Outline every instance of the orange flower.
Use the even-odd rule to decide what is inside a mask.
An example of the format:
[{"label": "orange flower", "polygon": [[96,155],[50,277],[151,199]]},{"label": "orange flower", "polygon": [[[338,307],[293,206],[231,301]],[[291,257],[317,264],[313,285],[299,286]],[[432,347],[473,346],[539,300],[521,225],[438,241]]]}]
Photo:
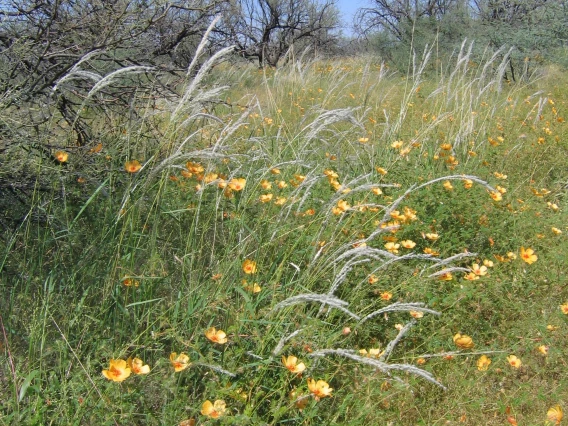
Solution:
[{"label": "orange flower", "polygon": [[317,382],[313,379],[307,379],[308,387],[309,390],[315,397],[317,401],[321,398],[333,396],[331,394],[333,388],[330,388],[328,383],[322,380],[318,380]]},{"label": "orange flower", "polygon": [[521,247],[520,252],[521,259],[529,265],[537,261],[538,257],[534,254],[534,251],[530,248],[525,249],[524,247]]},{"label": "orange flower", "polygon": [[478,360],[477,363],[477,367],[479,371],[487,371],[489,366],[491,363],[492,362],[490,358],[489,359],[486,355],[482,355]]},{"label": "orange flower", "polygon": [[229,181],[228,186],[231,190],[236,191],[236,192],[241,191],[245,188],[246,184],[246,179],[244,178],[234,178]]},{"label": "orange flower", "polygon": [[148,365],[144,365],[144,363],[141,359],[137,358],[131,359],[133,358],[128,358],[127,361],[127,365],[130,367],[131,371],[138,375],[148,374],[150,372],[150,368]]},{"label": "orange flower", "polygon": [[67,162],[68,158],[68,153],[64,151],[58,151],[54,153],[54,155],[55,159],[61,163],[63,163]]},{"label": "orange flower", "polygon": [[478,280],[479,278],[480,277],[473,272],[467,273],[469,274],[464,275],[464,279],[472,281],[474,280]]},{"label": "orange flower", "polygon": [[463,335],[459,333],[458,332],[455,336],[454,334],[453,340],[456,346],[461,349],[470,349],[474,347],[474,343],[471,337],[467,335]]},{"label": "orange flower", "polygon": [[388,292],[384,292],[380,293],[380,298],[383,300],[388,301],[392,299],[393,295],[392,293],[387,291]]},{"label": "orange flower", "polygon": [[452,276],[451,272],[446,272],[438,276],[438,279],[441,281],[451,281],[453,278],[453,274]]},{"label": "orange flower", "polygon": [[[368,280],[369,284],[373,284],[379,281],[379,279],[376,275],[372,274],[368,277]],[[568,303],[567,304],[568,306]]]},{"label": "orange flower", "polygon": [[298,358],[292,355],[288,356],[289,357],[282,356],[282,362],[287,369],[291,372],[295,374],[299,374],[303,372],[306,368],[305,364],[303,362],[299,363],[298,362]]},{"label": "orange flower", "polygon": [[211,327],[205,331],[205,336],[211,341],[219,344],[223,344],[227,343],[228,340],[224,331],[220,330],[216,330],[216,328],[215,327]]},{"label": "orange flower", "polygon": [[247,259],[243,262],[242,267],[242,269],[245,274],[252,274],[256,273],[257,269],[257,265],[255,261]]},{"label": "orange flower", "polygon": [[507,360],[511,366],[517,369],[521,367],[522,363],[520,359],[517,356],[513,355],[509,355],[507,358]]},{"label": "orange flower", "polygon": [[472,188],[473,184],[473,181],[469,179],[464,179],[464,187],[465,189],[469,189]]},{"label": "orange flower", "polygon": [[563,417],[563,411],[561,407],[562,406],[557,405],[548,409],[547,414],[547,420],[550,422],[554,422],[555,425],[559,425]]},{"label": "orange flower", "polygon": [[213,404],[207,399],[202,405],[201,414],[208,417],[216,419],[224,415],[226,411],[226,405],[225,401],[221,400],[216,400]]},{"label": "orange flower", "polygon": [[110,365],[108,370],[103,370],[102,373],[107,379],[116,382],[122,382],[131,375],[131,369],[127,365],[127,361],[119,359],[117,360],[111,359],[109,363]]},{"label": "orange flower", "polygon": [[174,368],[175,372],[179,372],[184,370],[190,366],[190,360],[189,356],[184,353],[180,353],[179,356],[176,352],[172,352],[170,355],[170,361]]},{"label": "orange flower", "polygon": [[422,318],[424,315],[424,313],[420,311],[416,311],[411,310],[409,313],[413,318],[418,319]]},{"label": "orange flower", "polygon": [[125,164],[125,170],[129,173],[136,173],[141,169],[141,165],[139,161],[137,160],[130,160],[132,161],[127,161]]}]

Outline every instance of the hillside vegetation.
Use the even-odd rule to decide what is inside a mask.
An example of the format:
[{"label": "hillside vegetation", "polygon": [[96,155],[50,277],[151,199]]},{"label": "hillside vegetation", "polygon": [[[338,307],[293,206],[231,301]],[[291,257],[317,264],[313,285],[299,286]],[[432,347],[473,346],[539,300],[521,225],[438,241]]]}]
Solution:
[{"label": "hillside vegetation", "polygon": [[[130,100],[128,114],[105,109],[104,87],[119,85],[135,69],[105,77],[92,88],[80,114],[97,136],[79,147],[74,131],[54,112],[45,124],[46,140],[11,145],[1,152],[2,177],[34,176],[28,191],[32,204],[4,200],[5,218],[15,217],[2,236],[1,279],[0,424],[120,425],[157,424],[448,425],[559,424],[568,397],[567,366],[568,295],[566,271],[568,126],[565,122],[568,80],[555,68],[528,70],[514,82],[505,78],[507,60],[498,54],[473,62],[465,44],[460,54],[444,62],[429,56],[410,58],[406,76],[374,58],[291,62],[276,70],[223,62],[222,56],[211,58],[170,91],[141,92]],[[24,117],[11,106],[4,108],[4,117],[17,113]]]}]

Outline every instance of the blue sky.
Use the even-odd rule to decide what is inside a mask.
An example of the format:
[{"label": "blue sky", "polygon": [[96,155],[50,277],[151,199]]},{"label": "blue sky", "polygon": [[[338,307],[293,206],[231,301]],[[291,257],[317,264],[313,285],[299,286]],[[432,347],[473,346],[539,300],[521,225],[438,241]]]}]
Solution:
[{"label": "blue sky", "polygon": [[359,8],[368,6],[368,0],[337,0],[337,6],[341,13],[341,18],[347,28],[345,28],[345,33],[348,34],[352,31],[348,30],[352,23],[353,17],[355,13]]}]

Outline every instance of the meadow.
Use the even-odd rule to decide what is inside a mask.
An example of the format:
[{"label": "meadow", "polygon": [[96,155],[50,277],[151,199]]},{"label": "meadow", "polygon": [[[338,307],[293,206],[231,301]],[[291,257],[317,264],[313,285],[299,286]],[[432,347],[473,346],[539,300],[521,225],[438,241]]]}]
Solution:
[{"label": "meadow", "polygon": [[[56,114],[51,118],[50,159],[15,147],[2,153],[5,166],[33,171],[39,182],[51,182],[51,190],[34,192],[34,203],[18,225],[3,237],[1,292],[0,424],[178,425],[217,424],[254,425],[448,425],[559,424],[568,399],[567,363],[568,295],[566,272],[567,245],[568,127],[565,121],[568,80],[564,71],[552,66],[528,69],[514,81],[506,80],[506,52],[473,59],[465,43],[460,53],[441,61],[430,52],[409,58],[407,73],[396,71],[377,58],[367,57],[329,61],[298,58],[278,69],[260,69],[248,64],[227,62],[222,54],[209,59],[178,82],[171,96],[141,95],[131,102],[132,113],[95,115],[88,108],[106,101],[98,89],[118,83],[127,74],[108,76],[90,92],[83,109],[99,136],[84,146],[76,146],[72,130],[60,125]],[[58,90],[74,79],[68,75]]]}]

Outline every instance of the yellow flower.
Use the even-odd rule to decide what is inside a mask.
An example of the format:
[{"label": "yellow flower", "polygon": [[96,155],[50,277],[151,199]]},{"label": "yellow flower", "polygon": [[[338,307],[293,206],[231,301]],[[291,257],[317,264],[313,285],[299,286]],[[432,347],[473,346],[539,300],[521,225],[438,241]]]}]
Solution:
[{"label": "yellow flower", "polygon": [[376,171],[380,174],[382,175],[386,175],[387,174],[387,170],[381,167],[375,167]]},{"label": "yellow flower", "polygon": [[487,267],[487,268],[495,266],[494,265],[494,264],[491,260],[487,259],[484,259],[483,261],[483,265]]},{"label": "yellow flower", "polygon": [[561,235],[562,233],[563,232],[559,229],[555,227],[552,227],[551,229],[554,234],[557,235]]},{"label": "yellow flower", "polygon": [[451,281],[453,278],[453,274],[452,276],[451,272],[446,272],[438,276],[438,279],[441,281]]},{"label": "yellow flower", "polygon": [[448,143],[445,143],[440,146],[440,148],[443,150],[450,151],[452,149],[452,145]]},{"label": "yellow flower", "polygon": [[369,138],[365,137],[361,137],[357,140],[361,143],[365,143],[368,142]]},{"label": "yellow flower", "polygon": [[344,212],[348,210],[351,206],[344,200],[339,200],[337,203],[337,208]]},{"label": "yellow flower", "polygon": [[137,160],[130,160],[132,161],[127,161],[125,164],[125,170],[129,173],[136,173],[141,169],[141,165],[139,161]]},{"label": "yellow flower", "polygon": [[245,188],[246,184],[246,179],[244,178],[234,178],[229,181],[228,186],[231,190],[236,191],[241,191]]},{"label": "yellow flower", "polygon": [[[550,324],[546,326],[546,329],[549,331],[554,331],[558,329],[558,326],[550,325]],[[568,304],[566,307],[566,312],[564,313],[568,313]]]},{"label": "yellow flower", "polygon": [[391,147],[395,149],[401,149],[404,143],[402,140],[398,140],[400,141],[395,141],[391,143]]},{"label": "yellow flower", "polygon": [[507,175],[497,172],[494,172],[494,176],[498,179],[502,179],[503,180],[507,179]]},{"label": "yellow flower", "polygon": [[440,236],[436,233],[426,233],[424,237],[432,241],[436,241],[439,237]]},{"label": "yellow flower", "polygon": [[218,178],[218,174],[216,173],[208,173],[210,174],[205,175],[203,180],[206,184],[210,183],[214,181]]},{"label": "yellow flower", "polygon": [[476,263],[474,263],[471,268],[471,271],[475,274],[479,276],[483,276],[487,274],[487,267],[485,266],[480,266]]},{"label": "yellow flower", "polygon": [[421,311],[416,311],[411,310],[409,313],[413,318],[418,319],[422,318],[424,315],[425,314]]},{"label": "yellow flower", "polygon": [[171,363],[174,368],[175,372],[179,372],[184,370],[190,366],[190,359],[188,355],[184,353],[180,353],[179,356],[176,352],[172,352],[169,359]]},{"label": "yellow flower", "polygon": [[547,420],[550,422],[554,422],[555,426],[560,424],[563,417],[563,411],[561,407],[562,406],[557,405],[548,409],[547,414]]},{"label": "yellow flower", "polygon": [[273,168],[270,170],[270,174],[271,173],[275,175],[277,175],[281,173],[281,171],[277,168]]},{"label": "yellow flower", "polygon": [[245,274],[252,274],[256,273],[257,269],[257,265],[255,261],[249,259],[245,259],[242,265],[242,269]]},{"label": "yellow flower", "polygon": [[392,242],[388,242],[385,244],[385,248],[391,253],[396,254],[398,253],[398,249],[400,246],[400,244]]},{"label": "yellow flower", "polygon": [[388,301],[392,299],[393,295],[391,292],[385,291],[387,292],[381,292],[380,294],[380,298],[383,300]]},{"label": "yellow flower", "polygon": [[410,249],[414,248],[416,245],[416,243],[414,241],[410,240],[402,240],[400,244],[405,248]]},{"label": "yellow flower", "polygon": [[299,374],[303,372],[306,368],[305,364],[303,362],[299,363],[298,362],[298,358],[292,355],[288,356],[289,357],[282,356],[282,362],[287,369],[291,372],[297,374]]},{"label": "yellow flower", "polygon": [[221,400],[216,400],[213,404],[207,399],[202,405],[201,414],[211,418],[216,419],[224,415],[226,410],[226,405],[225,401]]},{"label": "yellow flower", "polygon": [[486,355],[482,355],[477,361],[477,367],[479,371],[487,371],[489,366],[491,363],[492,362],[490,358],[489,359]]},{"label": "yellow flower", "polygon": [[490,194],[491,198],[495,201],[500,201],[502,200],[502,196],[500,192],[496,191],[491,191]]},{"label": "yellow flower", "polygon": [[445,180],[447,181],[444,181],[443,186],[445,189],[450,191],[453,190],[453,186],[449,180]]},{"label": "yellow flower", "polygon": [[274,203],[275,205],[279,205],[280,206],[286,203],[287,199],[288,198],[282,197],[277,197]]},{"label": "yellow flower", "polygon": [[473,184],[473,181],[469,179],[464,179],[464,187],[465,189],[469,189],[472,188]]},{"label": "yellow flower", "polygon": [[[379,281],[379,279],[376,275],[372,274],[368,277],[368,280],[369,284],[373,284]],[[568,303],[567,304],[568,306]]]},{"label": "yellow flower", "polygon": [[455,336],[454,334],[453,340],[456,346],[461,349],[470,349],[474,347],[474,343],[471,337],[467,335],[463,335],[459,333],[458,332]]},{"label": "yellow flower", "polygon": [[137,358],[131,359],[133,358],[128,358],[127,360],[127,364],[133,373],[139,375],[147,374],[151,371],[149,365],[144,365],[144,363],[141,359]]},{"label": "yellow flower", "polygon": [[511,366],[517,369],[521,367],[522,363],[520,359],[517,356],[513,355],[509,355],[507,358],[507,360]]},{"label": "yellow flower", "polygon": [[472,281],[474,280],[478,280],[479,278],[480,277],[473,272],[467,273],[469,274],[464,275],[464,279]]},{"label": "yellow flower", "polygon": [[530,248],[525,249],[524,247],[521,247],[520,252],[521,259],[529,265],[537,261],[538,257],[534,254],[534,251]]},{"label": "yellow flower", "polygon": [[560,308],[563,314],[568,315],[568,302],[565,303],[561,305],[560,304]]},{"label": "yellow flower", "polygon": [[506,257],[507,255],[507,258],[511,260],[515,260],[517,256],[516,255],[515,253],[511,252],[507,252]]},{"label": "yellow flower", "polygon": [[276,181],[276,184],[279,189],[283,189],[287,187],[289,185],[283,180],[279,180],[281,181]]},{"label": "yellow flower", "polygon": [[339,176],[334,170],[330,169],[325,169],[327,170],[324,170],[323,174],[329,178],[335,179],[339,177]]},{"label": "yellow flower", "polygon": [[558,211],[559,209],[558,205],[554,203],[548,202],[547,203],[547,207],[552,210],[554,211]]},{"label": "yellow flower", "polygon": [[548,355],[549,347],[545,345],[539,345],[537,349],[541,355],[546,356]]},{"label": "yellow flower", "polygon": [[383,193],[381,189],[377,187],[376,187],[372,189],[373,194],[378,195],[382,195]]},{"label": "yellow flower", "polygon": [[254,294],[258,293],[262,290],[261,286],[257,283],[254,283],[249,285],[247,281],[247,280],[242,279],[242,284],[245,290],[253,293]]},{"label": "yellow flower", "polygon": [[260,202],[265,203],[266,203],[272,200],[273,196],[273,194],[269,193],[271,194],[266,194],[260,195],[259,200]]},{"label": "yellow flower", "polygon": [[127,365],[127,361],[119,359],[117,360],[111,359],[109,363],[110,365],[108,370],[103,370],[102,373],[107,379],[116,382],[122,382],[131,375],[131,369]]},{"label": "yellow flower", "polygon": [[67,162],[68,158],[68,153],[64,151],[58,151],[54,153],[54,155],[55,159],[61,163],[63,163]]},{"label": "yellow flower", "polygon": [[429,247],[425,247],[423,251],[425,254],[429,254],[433,256],[438,256],[439,254],[439,252],[438,252],[433,249]]},{"label": "yellow flower", "polygon": [[307,379],[308,387],[309,390],[315,397],[317,401],[321,398],[333,396],[331,394],[333,388],[330,388],[328,383],[323,380],[318,380],[317,382],[313,379]]},{"label": "yellow flower", "polygon": [[261,187],[265,190],[268,190],[272,188],[272,184],[267,180],[265,179],[260,182]]},{"label": "yellow flower", "polygon": [[214,327],[211,327],[204,332],[205,336],[211,341],[215,343],[221,344],[225,344],[228,340],[224,331],[220,330],[218,330]]}]

